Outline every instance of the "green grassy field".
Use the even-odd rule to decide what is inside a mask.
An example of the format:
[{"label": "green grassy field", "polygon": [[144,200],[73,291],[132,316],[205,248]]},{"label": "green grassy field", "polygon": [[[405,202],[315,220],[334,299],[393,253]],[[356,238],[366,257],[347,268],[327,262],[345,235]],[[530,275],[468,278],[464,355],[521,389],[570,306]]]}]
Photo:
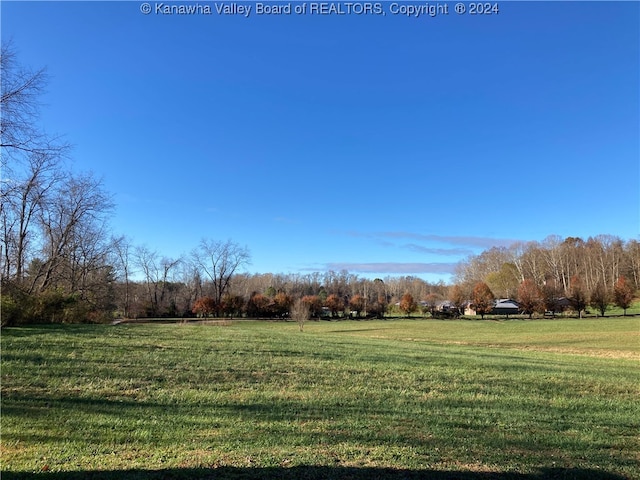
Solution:
[{"label": "green grassy field", "polygon": [[424,320],[309,322],[301,333],[296,323],[240,322],[222,326],[125,324],[116,326],[54,326],[11,328],[2,330],[2,421],[1,440],[2,478],[357,478],[456,478],[465,480],[565,478],[640,479],[640,319],[629,317],[579,320],[440,321]]}]

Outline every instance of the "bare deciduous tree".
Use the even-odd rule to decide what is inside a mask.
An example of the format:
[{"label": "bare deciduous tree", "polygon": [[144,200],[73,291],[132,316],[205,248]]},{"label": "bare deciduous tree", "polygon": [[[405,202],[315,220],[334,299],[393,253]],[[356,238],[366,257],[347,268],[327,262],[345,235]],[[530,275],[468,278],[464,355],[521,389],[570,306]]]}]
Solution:
[{"label": "bare deciduous tree", "polygon": [[133,246],[130,240],[124,236],[111,239],[111,263],[114,267],[114,273],[121,286],[122,294],[118,305],[120,312],[125,319],[130,317],[132,288],[131,283],[131,278],[133,271]]},{"label": "bare deciduous tree", "polygon": [[12,279],[21,285],[23,280],[26,267],[38,244],[38,236],[35,230],[35,224],[43,209],[47,208],[56,185],[63,177],[57,159],[45,154],[31,154],[20,172],[14,169],[12,178],[4,178],[2,188],[2,201],[0,207],[0,216],[2,220],[2,239],[5,246],[3,253],[3,265],[2,274],[5,279]]},{"label": "bare deciduous tree", "polygon": [[2,176],[0,187],[0,209],[3,249],[1,274],[4,281],[13,281],[22,289],[25,272],[39,241],[33,225],[52,189],[63,177],[61,169],[61,160],[69,145],[47,135],[39,128],[40,100],[47,82],[45,69],[31,70],[20,65],[13,45],[9,42],[0,46],[0,69],[2,76],[0,99],[0,169]]},{"label": "bare deciduous tree", "polygon": [[2,73],[0,100],[0,109],[3,113],[0,117],[0,147],[4,153],[2,168],[7,167],[4,163],[11,159],[15,160],[22,154],[31,154],[51,156],[57,156],[67,148],[66,144],[60,142],[58,138],[52,138],[40,130],[37,126],[40,110],[39,98],[44,92],[47,81],[46,69],[32,70],[18,64],[16,52],[11,42],[3,44],[0,50],[0,69]]},{"label": "bare deciduous tree", "polygon": [[169,305],[167,305],[166,299],[173,270],[181,263],[182,259],[173,259],[166,257],[161,258],[157,252],[151,250],[145,246],[136,247],[135,256],[135,262],[140,269],[144,276],[148,303],[148,313],[154,316],[169,313]]},{"label": "bare deciduous tree", "polygon": [[291,308],[291,318],[297,322],[299,326],[300,331],[302,332],[304,327],[305,322],[309,320],[310,316],[310,312],[309,305],[301,298],[297,298],[294,302]]},{"label": "bare deciduous tree", "polygon": [[250,255],[249,251],[246,247],[242,247],[230,240],[225,242],[203,239],[200,243],[198,248],[193,250],[191,256],[194,266],[205,275],[202,276],[209,278],[213,286],[213,297],[217,305],[221,305],[222,299],[230,287],[231,279],[236,271],[250,263]]},{"label": "bare deciduous tree", "polygon": [[[111,200],[104,190],[100,181],[89,174],[77,175],[70,175],[56,185],[55,193],[51,197],[46,206],[40,211],[39,220],[42,231],[43,254],[45,259],[43,267],[38,274],[38,287],[41,292],[46,290],[60,279],[65,264],[72,269],[77,267],[79,259],[90,261],[85,255],[99,243],[103,245],[107,235],[103,230],[106,217],[112,207]],[[105,251],[95,252],[93,260],[106,263]],[[73,292],[76,278],[72,271],[67,278]]]}]

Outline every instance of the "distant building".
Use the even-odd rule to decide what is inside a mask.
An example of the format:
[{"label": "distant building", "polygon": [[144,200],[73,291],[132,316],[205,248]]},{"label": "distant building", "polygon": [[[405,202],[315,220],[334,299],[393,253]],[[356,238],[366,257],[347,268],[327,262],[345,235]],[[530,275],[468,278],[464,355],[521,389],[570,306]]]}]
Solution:
[{"label": "distant building", "polygon": [[500,315],[505,315],[516,314],[520,313],[521,309],[519,303],[514,300],[510,299],[499,299],[494,302],[493,310],[492,308],[491,314]]},{"label": "distant building", "polygon": [[[495,315],[512,315],[520,313],[521,309],[519,304],[517,301],[510,299],[498,299],[494,301],[492,310],[488,314]],[[464,315],[476,315],[477,313],[470,303],[466,305]]]},{"label": "distant building", "polygon": [[555,313],[560,313],[565,311],[571,309],[571,302],[565,297],[560,297],[555,299],[548,305],[547,304],[548,310],[545,311],[545,315],[555,315]]}]

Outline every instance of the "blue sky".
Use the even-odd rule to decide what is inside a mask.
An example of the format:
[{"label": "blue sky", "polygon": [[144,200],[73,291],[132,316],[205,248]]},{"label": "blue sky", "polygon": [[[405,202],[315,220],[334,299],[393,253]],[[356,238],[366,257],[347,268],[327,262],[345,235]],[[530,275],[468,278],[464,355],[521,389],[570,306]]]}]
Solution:
[{"label": "blue sky", "polygon": [[185,2],[211,7],[212,15],[164,15],[154,12],[141,14],[141,2],[1,2],[2,41],[12,40],[22,63],[36,69],[46,65],[50,78],[41,120],[47,132],[63,134],[72,145],[75,169],[95,171],[115,200],[112,230],[171,257],[190,251],[203,237],[237,242],[252,251],[251,272],[289,273],[346,269],[361,276],[414,275],[430,280],[448,280],[456,263],[468,255],[516,241],[541,240],[551,234],[586,237],[603,233],[638,239],[640,223],[640,10],[638,2],[499,2],[499,15],[457,15],[449,1],[449,15],[412,18],[391,13],[391,2],[382,3],[383,15],[217,15],[214,2]]}]

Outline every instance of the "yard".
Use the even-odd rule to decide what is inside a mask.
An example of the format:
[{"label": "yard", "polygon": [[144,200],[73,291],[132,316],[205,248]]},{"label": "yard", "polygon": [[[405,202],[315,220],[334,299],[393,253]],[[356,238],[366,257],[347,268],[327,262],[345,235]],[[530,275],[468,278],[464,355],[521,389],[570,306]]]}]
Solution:
[{"label": "yard", "polygon": [[422,320],[309,322],[301,333],[294,322],[229,322],[219,325],[143,324],[34,326],[2,329],[2,478],[138,478],[413,478],[506,479],[577,478],[640,479],[639,399],[640,319],[636,317],[600,319],[452,321]]}]

